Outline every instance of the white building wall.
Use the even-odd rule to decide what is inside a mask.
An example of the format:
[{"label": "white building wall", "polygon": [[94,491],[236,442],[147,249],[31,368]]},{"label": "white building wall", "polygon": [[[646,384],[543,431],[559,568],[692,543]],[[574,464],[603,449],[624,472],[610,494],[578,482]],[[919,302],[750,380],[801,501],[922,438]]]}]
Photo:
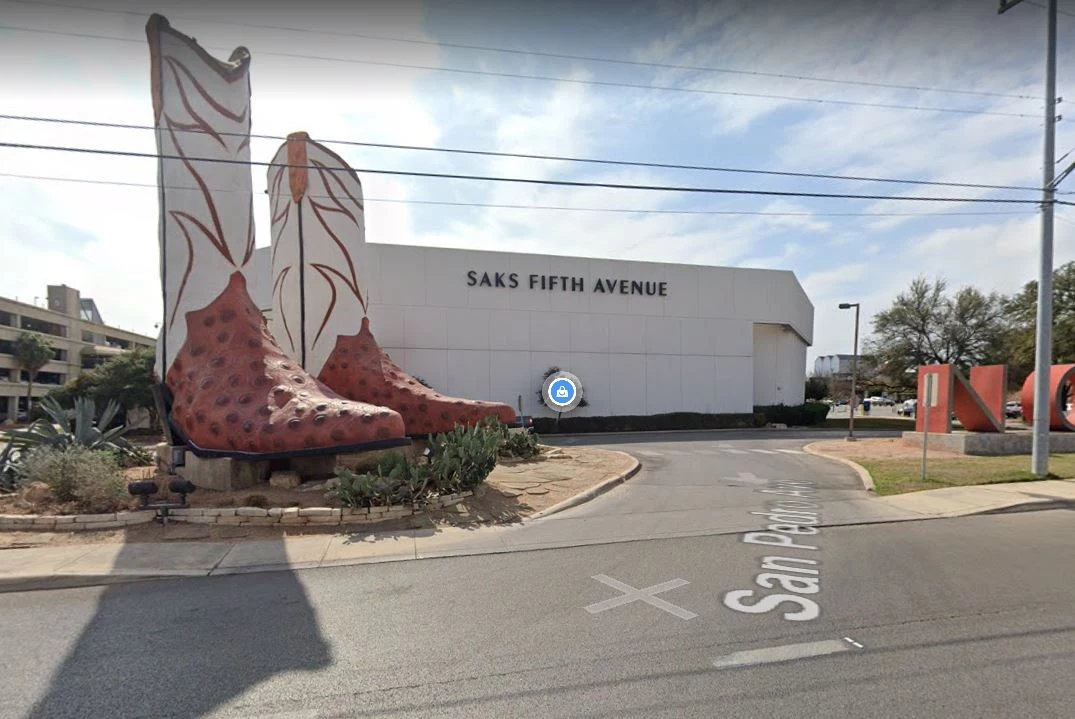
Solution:
[{"label": "white building wall", "polygon": [[[360,271],[366,280],[372,331],[383,348],[410,373],[421,376],[444,393],[517,405],[521,394],[523,414],[550,416],[538,397],[542,374],[552,365],[572,372],[581,378],[588,405],[572,415],[652,414],[677,411],[729,413],[751,412],[759,393],[802,399],[806,346],[812,338],[813,308],[791,272],[461,250],[367,243]],[[784,355],[773,370],[759,373],[755,363],[757,322],[777,322],[792,329],[762,349]],[[666,282],[667,297],[594,293],[591,288],[596,279]],[[529,289],[529,275],[583,277],[583,292]],[[467,285],[470,272],[517,274],[516,289]],[[265,310],[270,306],[267,288],[260,283],[253,288],[254,300]],[[767,386],[777,381],[779,392]]]},{"label": "white building wall", "polygon": [[803,403],[805,394],[804,369],[806,362],[806,346],[787,326],[756,323],[753,327],[753,358],[754,374],[753,378],[754,400],[756,405],[772,405],[779,404],[794,405]]}]

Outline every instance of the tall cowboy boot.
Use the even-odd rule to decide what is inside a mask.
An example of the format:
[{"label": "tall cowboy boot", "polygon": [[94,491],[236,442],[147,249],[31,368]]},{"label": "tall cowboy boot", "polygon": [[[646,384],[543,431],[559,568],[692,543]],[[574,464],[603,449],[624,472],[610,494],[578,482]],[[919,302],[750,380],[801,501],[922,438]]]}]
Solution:
[{"label": "tall cowboy boot", "polygon": [[367,298],[362,293],[361,268],[365,238],[363,195],[359,178],[343,159],[302,133],[292,133],[278,151],[267,173],[272,217],[273,333],[291,343],[293,355],[303,357],[304,367],[332,389],[351,399],[384,405],[402,414],[409,436],[449,431],[456,424],[472,425],[489,416],[511,424],[517,417],[510,405],[447,397],[421,384],[392,361],[379,347],[369,329]]},{"label": "tall cowboy boot", "polygon": [[246,273],[250,270],[254,247],[249,141],[250,119],[249,51],[236,48],[227,63],[214,59],[188,37],[172,29],[163,17],[153,14],[146,27],[151,54],[152,90],[159,161],[160,238],[164,317],[160,339],[158,370],[171,397],[170,423],[197,454],[256,458],[337,452],[407,443],[401,416],[390,410],[347,400],[320,384],[277,346],[247,290]]}]

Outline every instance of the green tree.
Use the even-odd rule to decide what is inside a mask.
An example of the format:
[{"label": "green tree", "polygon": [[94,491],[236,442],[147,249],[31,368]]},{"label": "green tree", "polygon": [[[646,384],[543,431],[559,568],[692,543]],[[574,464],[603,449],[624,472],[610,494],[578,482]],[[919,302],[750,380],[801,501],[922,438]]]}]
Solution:
[{"label": "green tree", "polygon": [[924,364],[953,364],[965,371],[969,366],[1003,361],[1008,324],[1005,319],[1005,300],[997,293],[984,294],[971,286],[962,288],[949,295],[945,279],[936,279],[932,283],[921,277],[914,280],[906,291],[898,294],[891,306],[873,317],[873,336],[866,344],[867,351],[875,360],[878,373],[888,379],[891,387],[910,387],[915,384],[916,368]]},{"label": "green tree", "polygon": [[36,332],[24,331],[16,340],[14,346],[14,356],[17,364],[28,373],[27,406],[27,414],[32,408],[32,396],[33,384],[41,368],[48,362],[53,359],[54,349],[50,341],[42,335]]},{"label": "green tree", "polygon": [[49,394],[63,405],[70,405],[76,397],[87,397],[102,406],[110,400],[115,400],[125,412],[137,407],[149,410],[154,426],[157,424],[156,407],[153,395],[153,373],[155,358],[153,350],[139,348],[116,356],[89,371],[83,373],[62,387]]},{"label": "green tree", "polygon": [[806,379],[805,390],[805,399],[808,401],[819,401],[824,399],[829,396],[829,384],[825,377],[818,376],[811,376]]},{"label": "green tree", "polygon": [[[1010,327],[1005,344],[1007,361],[1011,365],[1012,380],[1020,384],[1034,368],[1037,301],[1038,282],[1034,280],[1025,284],[1022,290],[1006,300],[1004,304],[1004,311],[1010,322]],[[1053,363],[1064,364],[1075,363],[1075,262],[1069,262],[1053,270]]]}]

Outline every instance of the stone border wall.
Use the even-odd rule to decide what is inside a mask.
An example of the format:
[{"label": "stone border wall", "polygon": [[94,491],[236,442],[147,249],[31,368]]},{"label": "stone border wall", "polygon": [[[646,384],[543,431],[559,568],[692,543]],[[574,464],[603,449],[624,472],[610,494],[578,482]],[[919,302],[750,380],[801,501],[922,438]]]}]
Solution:
[{"label": "stone border wall", "polygon": [[[170,521],[206,524],[253,526],[267,526],[340,525],[372,523],[416,515],[453,505],[474,494],[470,491],[436,497],[420,509],[407,505],[353,509],[324,507],[296,508],[271,508],[267,509],[251,507],[225,508],[184,508],[169,510]],[[0,531],[86,531],[122,528],[151,522],[158,515],[154,509],[147,509],[103,514],[71,515],[0,515]]]},{"label": "stone border wall", "polygon": [[[928,449],[942,450],[959,454],[974,456],[997,456],[1030,455],[1032,450],[1032,431],[1007,431],[1002,433],[979,433],[973,432],[929,433]],[[1075,433],[1051,431],[1049,437],[1049,452],[1054,453],[1068,453],[1075,452]],[[915,431],[906,431],[902,433],[903,443],[921,449],[923,438],[922,433]]]}]

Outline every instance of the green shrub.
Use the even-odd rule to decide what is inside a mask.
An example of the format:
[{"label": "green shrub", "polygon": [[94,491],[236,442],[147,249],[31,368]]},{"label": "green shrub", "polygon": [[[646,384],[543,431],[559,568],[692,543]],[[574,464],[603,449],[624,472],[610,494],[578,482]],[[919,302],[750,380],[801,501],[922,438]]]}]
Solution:
[{"label": "green shrub", "polygon": [[132,444],[127,448],[114,448],[106,450],[112,454],[121,468],[126,469],[136,467],[155,466],[157,459],[154,452],[142,446]]},{"label": "green shrub", "polygon": [[333,495],[345,506],[355,508],[404,504],[419,505],[427,501],[430,491],[430,465],[423,460],[412,464],[403,454],[391,453],[382,458],[372,472],[356,473],[344,467],[338,467],[336,471],[337,483],[327,491]]},{"label": "green shrub", "polygon": [[502,441],[499,450],[500,456],[523,459],[530,459],[540,452],[538,435],[527,429],[515,432],[508,432]]},{"label": "green shrub", "polygon": [[807,426],[819,424],[824,421],[828,414],[830,409],[829,405],[818,402],[807,402],[801,405],[788,406],[784,405],[776,405],[755,407],[755,412],[764,413],[767,423],[781,423],[791,426]]},{"label": "green shrub", "polygon": [[46,413],[47,418],[36,420],[27,427],[0,434],[0,441],[8,443],[0,452],[0,492],[13,490],[23,457],[37,448],[48,447],[56,449],[79,447],[110,452],[122,468],[155,464],[153,453],[132,444],[124,436],[128,429],[123,426],[112,426],[120,406],[111,400],[99,414],[93,400],[80,397],[75,399],[73,409],[65,409],[53,397],[45,397],[36,405]]},{"label": "green shrub", "polygon": [[415,505],[424,503],[431,494],[450,494],[471,490],[483,482],[494,469],[502,444],[508,434],[507,427],[494,420],[489,420],[472,427],[457,426],[451,431],[433,436],[429,439],[429,456],[412,463],[404,454],[392,453],[383,457],[372,471],[357,473],[344,467],[336,468],[337,483],[328,491],[346,507],[366,507],[405,504]]},{"label": "green shrub", "polygon": [[534,417],[534,430],[542,434],[606,432],[725,429],[750,428],[754,426],[753,414],[714,414],[685,412],[667,413],[668,414],[645,415],[590,416],[582,417],[568,415],[560,418]]},{"label": "green shrub", "polygon": [[126,497],[126,485],[120,468],[114,457],[108,452],[73,445],[67,447],[57,448],[46,446],[35,447],[24,454],[19,461],[18,474],[20,483],[43,482],[49,486],[56,500],[60,502],[75,502],[82,511],[93,513],[114,511],[122,505]]},{"label": "green shrub", "polygon": [[495,433],[498,438],[498,455],[502,457],[528,459],[539,453],[539,443],[540,439],[537,434],[529,429],[524,429],[520,431],[513,431],[505,424],[493,416],[480,421],[479,426],[485,430]]},{"label": "green shrub", "polygon": [[433,487],[438,493],[445,494],[471,490],[481,484],[494,469],[501,444],[501,429],[485,422],[471,427],[456,426],[453,430],[435,436],[430,444],[429,468]]}]

